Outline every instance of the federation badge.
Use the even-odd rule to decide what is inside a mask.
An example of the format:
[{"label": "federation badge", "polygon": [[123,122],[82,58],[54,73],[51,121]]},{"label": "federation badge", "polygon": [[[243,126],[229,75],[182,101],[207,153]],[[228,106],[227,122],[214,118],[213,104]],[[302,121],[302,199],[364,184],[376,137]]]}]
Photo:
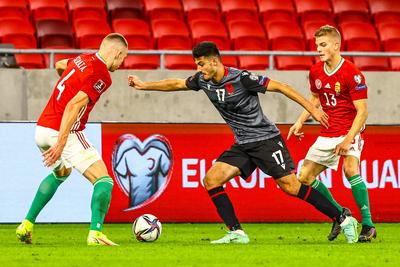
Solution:
[{"label": "federation badge", "polygon": [[358,86],[362,81],[361,75],[357,74],[359,75],[355,75],[354,78],[354,80]]},{"label": "federation badge", "polygon": [[317,79],[315,81],[315,85],[318,90],[321,89],[322,85],[322,84],[321,80]]},{"label": "federation badge", "polygon": [[336,95],[339,95],[340,94],[341,86],[340,82],[336,82],[335,85],[335,89]]},{"label": "federation badge", "polygon": [[103,91],[106,85],[105,82],[100,79],[93,85],[93,86],[95,90],[99,92],[100,94]]},{"label": "federation badge", "polygon": [[251,74],[249,77],[251,80],[258,81],[258,76],[252,73]]}]

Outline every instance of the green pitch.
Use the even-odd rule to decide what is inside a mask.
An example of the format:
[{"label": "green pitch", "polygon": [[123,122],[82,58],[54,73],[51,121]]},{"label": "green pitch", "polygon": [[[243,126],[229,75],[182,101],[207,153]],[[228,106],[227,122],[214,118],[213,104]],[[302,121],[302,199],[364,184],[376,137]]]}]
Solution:
[{"label": "green pitch", "polygon": [[333,242],[327,241],[326,236],[330,229],[330,224],[243,224],[245,229],[250,237],[250,245],[209,245],[210,240],[219,238],[224,235],[221,224],[170,224],[164,223],[161,238],[153,243],[139,243],[131,237],[131,224],[109,224],[105,225],[104,233],[108,235],[110,239],[120,244],[120,247],[86,247],[86,238],[89,225],[77,224],[40,224],[35,226],[32,245],[18,243],[15,236],[16,225],[0,225],[0,266],[88,266],[92,267],[103,266],[186,266],[300,266],[304,267],[335,266],[400,266],[400,224],[377,224],[378,238],[369,243],[346,244],[342,234]]}]

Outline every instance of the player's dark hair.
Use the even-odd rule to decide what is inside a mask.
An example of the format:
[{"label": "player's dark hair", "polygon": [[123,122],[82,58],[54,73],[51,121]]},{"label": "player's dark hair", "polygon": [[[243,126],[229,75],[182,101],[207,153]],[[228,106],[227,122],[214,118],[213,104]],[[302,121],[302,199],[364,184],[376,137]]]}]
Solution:
[{"label": "player's dark hair", "polygon": [[110,41],[117,41],[119,42],[126,47],[128,47],[128,43],[127,41],[122,34],[116,33],[110,33],[112,34],[108,34],[104,39]]},{"label": "player's dark hair", "polygon": [[218,49],[215,43],[214,42],[204,41],[196,45],[192,50],[192,54],[194,58],[199,58],[203,56],[206,57],[215,56],[219,58],[221,57]]}]

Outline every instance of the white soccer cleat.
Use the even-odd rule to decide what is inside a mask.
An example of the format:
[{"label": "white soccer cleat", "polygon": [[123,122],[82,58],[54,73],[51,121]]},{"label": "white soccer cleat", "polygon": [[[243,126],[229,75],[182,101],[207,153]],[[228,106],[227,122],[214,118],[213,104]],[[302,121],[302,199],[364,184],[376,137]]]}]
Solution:
[{"label": "white soccer cleat", "polygon": [[348,244],[349,243],[356,243],[358,240],[358,236],[357,225],[358,223],[356,219],[350,216],[346,216],[345,220],[340,224],[342,231],[346,238]]},{"label": "white soccer cleat", "polygon": [[227,244],[231,243],[242,244],[246,244],[250,242],[249,237],[244,232],[243,234],[237,233],[233,231],[229,231],[225,236],[220,239],[212,241],[211,240],[211,244]]}]

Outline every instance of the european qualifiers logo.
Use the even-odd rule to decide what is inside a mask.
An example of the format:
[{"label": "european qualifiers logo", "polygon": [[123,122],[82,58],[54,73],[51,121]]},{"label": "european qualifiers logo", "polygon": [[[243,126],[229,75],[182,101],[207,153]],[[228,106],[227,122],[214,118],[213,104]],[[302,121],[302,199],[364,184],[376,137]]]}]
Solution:
[{"label": "european qualifiers logo", "polygon": [[139,138],[132,134],[124,134],[118,139],[114,145],[112,155],[112,167],[114,175],[120,190],[129,198],[129,206],[124,211],[134,210],[147,205],[159,197],[166,188],[169,182],[173,167],[173,159],[172,150],[167,138],[161,135],[153,135],[149,137],[142,142]]}]

